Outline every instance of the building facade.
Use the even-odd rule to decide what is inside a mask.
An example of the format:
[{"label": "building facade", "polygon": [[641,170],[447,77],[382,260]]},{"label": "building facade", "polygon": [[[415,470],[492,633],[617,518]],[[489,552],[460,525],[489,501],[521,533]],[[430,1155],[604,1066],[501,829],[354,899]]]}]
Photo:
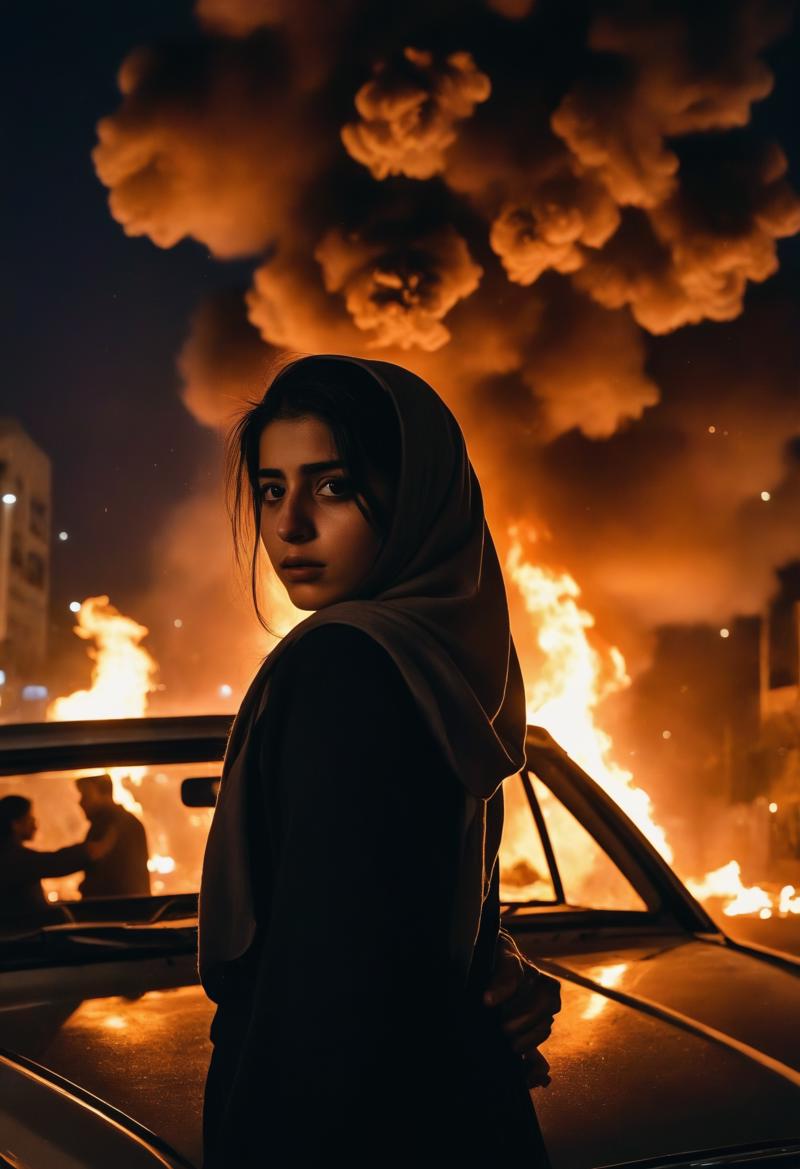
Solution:
[{"label": "building facade", "polygon": [[761,764],[767,782],[766,789],[772,821],[773,854],[785,865],[785,880],[797,885],[797,866],[800,861],[800,603],[795,596],[800,573],[800,565],[794,566],[797,579],[791,592],[775,601],[761,622],[760,661]]},{"label": "building facade", "polygon": [[15,419],[0,418],[0,666],[9,684],[31,680],[44,662],[47,650],[51,533],[51,465],[49,459]]}]

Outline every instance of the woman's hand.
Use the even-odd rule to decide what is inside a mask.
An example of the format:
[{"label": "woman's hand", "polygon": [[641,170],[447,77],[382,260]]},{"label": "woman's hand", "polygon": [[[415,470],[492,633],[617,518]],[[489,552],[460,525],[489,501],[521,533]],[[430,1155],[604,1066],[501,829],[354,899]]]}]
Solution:
[{"label": "woman's hand", "polygon": [[484,1004],[497,1010],[503,1030],[513,1049],[525,1063],[527,1087],[545,1086],[550,1082],[548,1062],[537,1049],[550,1035],[554,1018],[561,1008],[560,984],[558,980],[540,971],[520,952],[511,936],[501,929],[499,933],[496,960],[491,980],[484,994]]}]

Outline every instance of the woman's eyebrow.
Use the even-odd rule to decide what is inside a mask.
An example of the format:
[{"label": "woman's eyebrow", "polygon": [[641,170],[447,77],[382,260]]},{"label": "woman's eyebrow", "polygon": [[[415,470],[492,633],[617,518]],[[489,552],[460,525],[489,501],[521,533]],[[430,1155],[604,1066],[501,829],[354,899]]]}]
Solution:
[{"label": "woman's eyebrow", "polygon": [[[308,475],[335,469],[343,469],[344,463],[340,460],[332,460],[305,464],[302,464],[299,468],[300,472]],[[260,468],[258,471],[258,478],[276,478],[281,479],[285,478],[284,472],[277,468]]]}]

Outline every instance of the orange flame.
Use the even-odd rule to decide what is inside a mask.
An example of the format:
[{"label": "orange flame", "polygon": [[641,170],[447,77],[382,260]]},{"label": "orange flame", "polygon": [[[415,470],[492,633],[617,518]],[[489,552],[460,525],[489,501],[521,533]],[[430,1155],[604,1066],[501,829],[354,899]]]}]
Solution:
[{"label": "orange flame", "polygon": [[723,909],[723,913],[729,916],[756,913],[763,917],[771,917],[773,906],[772,900],[766,891],[757,886],[749,887],[744,886],[741,880],[740,864],[736,861],[732,860],[725,865],[709,873],[700,881],[689,879],[686,883],[693,895],[699,900],[706,900],[711,897],[725,898],[727,902]]},{"label": "orange flame", "polygon": [[592,775],[630,817],[669,863],[674,858],[664,830],[653,821],[651,801],[647,793],[633,784],[633,774],[611,759],[612,741],[595,723],[594,709],[603,698],[631,684],[623,657],[618,649],[611,647],[606,662],[590,643],[585,632],[594,625],[594,617],[576,604],[581,590],[571,575],[535,566],[524,561],[517,529],[511,528],[512,544],[505,564],[509,577],[519,589],[536,630],[536,639],[545,660],[535,679],[526,683],[528,722],[545,727],[583,769]]},{"label": "orange flame", "polygon": [[[87,598],[82,604],[77,617],[78,623],[74,630],[77,636],[95,644],[87,650],[94,663],[91,687],[54,700],[48,708],[47,717],[53,721],[77,719],[100,719],[144,716],[147,710],[148,694],[154,689],[154,680],[158,667],[156,661],[140,643],[149,632],[147,628],[119,612],[106,595]],[[146,767],[110,768],[108,772],[112,779],[115,800],[131,812],[141,815],[142,809],[126,781],[136,786],[140,785]]]},{"label": "orange flame", "polygon": [[793,885],[787,885],[781,889],[779,897],[779,911],[780,915],[796,914],[800,915],[800,896]]},{"label": "orange flame", "polygon": [[158,664],[140,643],[148,633],[148,629],[122,614],[111,604],[107,596],[89,597],[81,605],[74,631],[78,637],[96,644],[87,651],[94,662],[91,687],[54,700],[46,715],[53,720],[141,717],[146,714],[148,694],[153,690],[153,681]]},{"label": "orange flame", "polygon": [[[528,722],[545,727],[577,763],[595,779],[635,823],[669,864],[675,856],[663,829],[655,822],[650,797],[643,789],[634,785],[634,775],[612,760],[612,739],[595,723],[595,709],[603,698],[631,684],[621,651],[611,646],[605,658],[590,642],[586,632],[594,626],[594,617],[578,605],[581,590],[572,576],[525,562],[518,528],[508,529],[512,543],[505,563],[508,576],[518,588],[534,626],[537,643],[544,656],[543,664],[526,684]],[[741,880],[739,863],[735,859],[699,880],[687,880],[688,888],[700,900],[723,899],[723,912],[728,916],[757,913],[763,917],[800,913],[800,897],[792,886],[785,886],[776,902],[762,887],[746,887]],[[536,533],[526,533],[534,541]]]}]

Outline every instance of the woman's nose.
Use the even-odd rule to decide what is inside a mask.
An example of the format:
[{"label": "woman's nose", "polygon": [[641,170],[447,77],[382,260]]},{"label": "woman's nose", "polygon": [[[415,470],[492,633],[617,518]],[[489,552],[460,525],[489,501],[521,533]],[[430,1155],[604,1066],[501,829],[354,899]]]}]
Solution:
[{"label": "woman's nose", "polygon": [[277,528],[277,533],[280,539],[288,543],[304,542],[314,537],[315,533],[313,521],[303,500],[299,494],[287,493],[281,508]]}]

